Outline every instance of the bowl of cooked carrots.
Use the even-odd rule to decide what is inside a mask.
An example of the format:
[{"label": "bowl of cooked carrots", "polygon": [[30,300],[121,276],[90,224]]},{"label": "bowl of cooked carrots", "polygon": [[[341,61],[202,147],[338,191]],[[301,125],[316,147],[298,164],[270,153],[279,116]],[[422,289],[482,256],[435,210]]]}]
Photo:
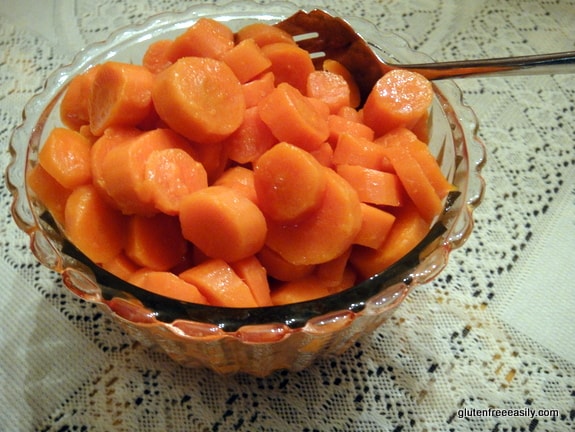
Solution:
[{"label": "bowl of cooked carrots", "polygon": [[[12,213],[18,226],[29,235],[31,251],[42,264],[60,273],[64,285],[84,300],[96,303],[139,341],[160,349],[183,366],[209,368],[221,374],[242,372],[263,376],[280,369],[299,370],[312,364],[319,356],[340,354],[360,337],[382,326],[413,288],[429,282],[446,267],[450,252],[465,242],[473,226],[472,210],[480,203],[484,185],[480,173],[484,155],[473,111],[462,103],[460,90],[451,82],[433,83],[403,70],[382,77],[362,102],[353,75],[334,59],[326,59],[320,67],[277,23],[299,10],[296,6],[285,2],[261,6],[251,2],[235,2],[220,6],[194,6],[184,12],[160,14],[137,26],[118,30],[106,41],[87,48],[48,78],[44,89],[26,105],[23,123],[13,132],[7,182],[13,195]],[[423,59],[395,34],[382,33],[364,19],[345,18],[382,58],[416,62]],[[389,100],[388,94],[402,94],[401,101]]]}]

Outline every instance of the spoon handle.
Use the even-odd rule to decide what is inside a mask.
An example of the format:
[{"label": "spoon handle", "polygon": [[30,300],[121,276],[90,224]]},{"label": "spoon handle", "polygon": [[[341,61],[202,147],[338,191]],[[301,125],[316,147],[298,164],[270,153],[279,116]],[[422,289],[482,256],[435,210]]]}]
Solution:
[{"label": "spoon handle", "polygon": [[474,76],[508,76],[575,73],[575,51],[548,54],[479,60],[470,60],[403,65],[386,63],[385,68],[401,68],[417,72],[432,80],[469,77]]}]

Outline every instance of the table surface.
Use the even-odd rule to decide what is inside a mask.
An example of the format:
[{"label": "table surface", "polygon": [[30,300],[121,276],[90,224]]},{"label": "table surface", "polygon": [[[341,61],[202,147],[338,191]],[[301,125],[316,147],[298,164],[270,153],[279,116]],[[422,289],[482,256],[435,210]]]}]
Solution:
[{"label": "table surface", "polygon": [[[136,431],[276,431],[411,431],[575,431],[575,326],[573,321],[575,277],[572,254],[575,244],[575,82],[572,75],[501,78],[471,78],[458,81],[466,103],[474,109],[481,123],[480,135],[489,152],[483,173],[487,186],[485,198],[475,214],[476,222],[471,238],[452,254],[448,267],[436,280],[415,290],[390,321],[338,357],[323,359],[302,372],[278,372],[266,378],[237,375],[223,377],[206,370],[181,368],[164,355],[139,346],[94,307],[79,300],[63,288],[57,275],[37,264],[28,249],[28,240],[10,218],[10,194],[2,183],[0,314],[0,430],[5,431]],[[327,1],[323,3],[337,14],[365,16],[380,27],[401,34],[413,47],[439,60],[531,54],[575,50],[575,1],[493,0]],[[20,123],[23,105],[40,87],[50,72],[71,60],[75,52],[87,44],[106,38],[112,30],[165,10],[182,10],[191,3],[177,0],[65,0],[59,1],[7,0],[0,3],[0,140],[6,150],[12,130]],[[4,170],[10,157],[5,149],[0,156]]]}]

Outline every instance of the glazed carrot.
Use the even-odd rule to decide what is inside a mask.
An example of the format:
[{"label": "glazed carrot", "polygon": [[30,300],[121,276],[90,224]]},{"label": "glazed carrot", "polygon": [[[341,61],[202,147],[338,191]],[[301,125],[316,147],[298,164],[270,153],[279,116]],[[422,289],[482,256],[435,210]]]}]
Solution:
[{"label": "glazed carrot", "polygon": [[102,267],[109,272],[118,277],[124,280],[129,280],[130,276],[141,268],[129,258],[122,252],[121,252],[110,260],[102,263]]},{"label": "glazed carrot", "polygon": [[369,95],[363,108],[364,122],[374,130],[378,137],[388,131],[401,126],[409,128],[415,125],[420,118],[427,112],[431,104],[433,96],[432,84],[424,77],[409,70],[391,70],[378,80]]},{"label": "glazed carrot", "polygon": [[381,171],[357,165],[338,165],[336,168],[337,173],[345,179],[357,192],[361,202],[378,205],[392,206],[396,207],[402,205],[405,199],[404,196],[405,192],[399,179],[396,174]]},{"label": "glazed carrot", "polygon": [[90,121],[89,114],[88,102],[93,82],[100,65],[95,65],[87,71],[74,77],[70,82],[62,99],[60,106],[60,119],[65,126],[77,131],[82,125],[88,125]]},{"label": "glazed carrot", "polygon": [[318,148],[309,152],[321,165],[328,167],[332,167],[333,153],[333,149],[329,142],[325,141],[327,142],[322,143]]},{"label": "glazed carrot", "polygon": [[263,52],[253,39],[247,39],[240,42],[221,56],[221,60],[229,66],[242,84],[247,82],[268,70],[271,66],[271,62],[267,56]]},{"label": "glazed carrot", "polygon": [[266,270],[255,256],[251,256],[230,264],[230,265],[233,270],[244,282],[249,288],[258,306],[271,306],[272,304],[270,293],[270,289],[268,280]]},{"label": "glazed carrot", "polygon": [[226,170],[212,185],[219,185],[228,187],[233,189],[253,202],[257,205],[257,196],[254,181],[254,174],[252,170],[242,166],[235,166]]},{"label": "glazed carrot", "polygon": [[396,219],[394,215],[381,209],[362,202],[361,206],[362,212],[362,222],[360,230],[354,240],[354,244],[368,247],[374,249],[381,247]]},{"label": "glazed carrot", "polygon": [[57,181],[63,186],[68,189],[72,189],[83,184],[91,182],[90,153],[91,144],[89,140],[78,132],[66,128],[58,127],[52,130],[38,154],[38,161],[47,172]]},{"label": "glazed carrot", "polygon": [[370,141],[374,140],[374,134],[373,130],[364,124],[355,120],[351,120],[340,115],[331,115],[328,117],[329,137],[328,141],[334,146],[336,145],[341,135],[346,134],[356,137],[363,138]]},{"label": "glazed carrot", "polygon": [[127,236],[125,248],[126,255],[139,266],[148,268],[153,270],[164,271],[169,269],[179,263],[186,252],[187,248],[187,243],[183,237],[181,231],[178,218],[160,213],[156,215],[149,217],[135,215],[130,217],[127,226]]},{"label": "glazed carrot", "polygon": [[130,282],[139,287],[151,292],[178,300],[186,302],[202,304],[208,304],[207,300],[200,292],[197,287],[192,284],[185,281],[173,273],[165,271],[145,271],[131,278]]},{"label": "glazed carrot", "polygon": [[357,272],[353,269],[351,265],[347,265],[344,270],[339,283],[331,286],[327,287],[330,294],[337,293],[352,287],[358,282]]},{"label": "glazed carrot", "polygon": [[196,286],[200,292],[205,296],[209,303],[216,306],[235,307],[257,307],[258,305],[249,287],[234,271],[228,263],[221,259],[210,259],[179,274],[180,278],[189,283]]},{"label": "glazed carrot", "polygon": [[65,206],[64,228],[68,239],[96,264],[107,262],[120,253],[125,243],[125,237],[126,221],[123,215],[108,205],[106,202],[92,185],[78,186],[70,195]]},{"label": "glazed carrot", "polygon": [[440,199],[435,190],[423,171],[415,158],[411,155],[407,149],[396,147],[390,147],[385,149],[385,156],[391,163],[408,196],[409,196],[425,220],[429,222],[442,212],[442,204]]},{"label": "glazed carrot", "polygon": [[166,56],[171,62],[175,62],[180,58],[193,56],[196,57],[206,57],[215,59],[220,58],[223,54],[234,46],[234,35],[230,28],[216,20],[209,18],[201,17],[184,32],[174,39],[167,51]]},{"label": "glazed carrot", "polygon": [[275,26],[259,22],[261,23],[254,23],[244,26],[236,32],[236,41],[240,42],[247,39],[253,39],[258,46],[262,47],[269,44],[282,42],[285,43],[295,44],[291,35]]},{"label": "glazed carrot", "polygon": [[410,129],[417,137],[421,141],[425,143],[429,143],[429,125],[430,115],[428,110]]},{"label": "glazed carrot", "polygon": [[240,127],[224,141],[224,146],[228,156],[231,160],[240,164],[244,164],[253,162],[274,145],[278,142],[267,125],[263,121],[260,116],[258,108],[256,106],[246,109],[244,119]]},{"label": "glazed carrot", "polygon": [[354,108],[350,106],[343,106],[336,114],[339,116],[356,123],[363,123],[363,117],[362,113],[355,108]]},{"label": "glazed carrot", "polygon": [[313,272],[316,266],[311,264],[294,264],[287,261],[268,247],[264,246],[257,254],[259,260],[266,270],[267,275],[279,281],[293,281],[309,275]]},{"label": "glazed carrot", "polygon": [[208,186],[207,174],[205,168],[184,150],[177,148],[170,148],[152,151],[145,161],[144,170],[144,188],[149,189],[152,202],[156,209],[169,215],[178,215],[180,202],[183,197],[195,191]]},{"label": "glazed carrot", "polygon": [[153,151],[173,148],[174,144],[179,142],[182,138],[168,129],[156,129],[151,131],[144,132],[128,140],[123,144],[114,146],[107,151],[101,165],[101,180],[107,194],[112,200],[117,208],[125,214],[132,214],[151,215],[158,212],[152,200],[152,189],[145,183],[145,162]]},{"label": "glazed carrot", "polygon": [[334,287],[339,286],[342,282],[348,264],[348,260],[352,250],[351,247],[337,257],[327,262],[317,265],[314,273],[328,289]]},{"label": "glazed carrot", "polygon": [[358,107],[360,103],[360,93],[359,89],[355,80],[347,68],[337,61],[332,59],[327,59],[323,61],[322,69],[324,70],[339,75],[344,78],[348,85],[350,91],[349,102],[350,107]]},{"label": "glazed carrot", "polygon": [[266,72],[260,76],[242,85],[242,89],[244,96],[246,108],[257,106],[261,100],[272,92],[275,87],[275,79],[272,72]]},{"label": "glazed carrot", "polygon": [[322,114],[317,111],[313,104],[294,87],[286,83],[281,83],[266,97],[258,105],[259,113],[262,119],[279,141],[285,141],[309,151],[317,149],[330,136],[327,121]]},{"label": "glazed carrot", "polygon": [[208,178],[208,184],[211,184],[223,174],[227,168],[229,160],[227,154],[224,141],[215,143],[207,145],[193,143],[193,150],[191,153],[194,159],[201,163],[206,171]]},{"label": "glazed carrot", "polygon": [[91,133],[90,126],[86,124],[79,127],[78,132],[83,136],[92,144],[93,144],[97,141],[99,137],[96,136]]},{"label": "glazed carrot", "polygon": [[105,129],[111,126],[135,126],[149,116],[153,109],[151,93],[155,75],[143,66],[139,65],[110,61],[101,65],[96,73],[88,100],[90,125],[92,133],[97,136],[102,135]]},{"label": "glazed carrot", "polygon": [[323,284],[321,279],[313,275],[311,275],[300,279],[284,283],[279,287],[272,290],[271,294],[271,298],[274,305],[281,305],[297,303],[312,300],[326,296],[330,294],[327,286]]},{"label": "glazed carrot", "polygon": [[327,178],[326,190],[322,203],[318,209],[304,220],[296,224],[288,224],[269,221],[266,245],[280,255],[286,260],[294,264],[317,264],[329,261],[340,255],[351,245],[361,226],[361,207],[357,194],[350,185],[331,169],[324,168]]},{"label": "glazed carrot", "polygon": [[214,258],[220,258],[230,263],[255,254],[263,246],[267,231],[265,218],[259,208],[251,201],[243,195],[233,189],[223,186],[211,186],[195,192],[183,198],[181,202],[179,216],[184,237],[194,244],[208,256]]},{"label": "glazed carrot", "polygon": [[364,138],[351,135],[343,132],[340,136],[334,150],[333,163],[337,165],[359,165],[368,168],[381,170],[383,167],[383,161],[384,147],[370,140]]},{"label": "glazed carrot", "polygon": [[384,270],[404,256],[418,244],[425,236],[429,231],[429,224],[422,218],[417,209],[411,202],[402,207],[398,208],[395,212],[396,219],[383,244],[377,249],[359,246],[354,248],[350,257],[350,261],[356,269],[362,278],[366,279]]},{"label": "glazed carrot", "polygon": [[343,106],[350,106],[350,91],[348,83],[341,75],[327,71],[315,71],[309,73],[306,88],[306,96],[316,98],[323,101],[328,105],[331,114],[336,114]]},{"label": "glazed carrot", "polygon": [[243,120],[245,109],[245,103],[241,85],[234,73],[225,63],[211,58],[189,57],[183,57],[157,75],[152,93],[154,105],[161,119],[175,131],[194,142],[206,144],[220,141],[228,136],[238,128]]},{"label": "glazed carrot", "polygon": [[62,224],[64,223],[64,211],[67,199],[71,192],[71,190],[65,188],[50,175],[42,166],[38,164],[31,169],[27,174],[26,180],[28,186],[34,193],[38,199],[46,208],[56,221]]},{"label": "glazed carrot", "polygon": [[279,83],[287,83],[299,90],[302,94],[306,94],[308,76],[315,70],[313,63],[307,51],[292,43],[281,42],[277,43],[268,44],[262,47],[262,51],[271,62],[270,70],[274,73],[276,87]]},{"label": "glazed carrot", "polygon": [[325,168],[309,153],[291,144],[283,142],[274,146],[260,157],[254,165],[254,184],[260,209],[269,218],[277,222],[295,222],[301,220],[319,208],[323,201],[327,181]]},{"label": "glazed carrot", "polygon": [[163,39],[152,43],[148,47],[145,52],[142,61],[143,66],[147,68],[151,73],[156,74],[162,71],[172,64],[172,62],[168,57],[168,50],[172,43],[172,39]]}]

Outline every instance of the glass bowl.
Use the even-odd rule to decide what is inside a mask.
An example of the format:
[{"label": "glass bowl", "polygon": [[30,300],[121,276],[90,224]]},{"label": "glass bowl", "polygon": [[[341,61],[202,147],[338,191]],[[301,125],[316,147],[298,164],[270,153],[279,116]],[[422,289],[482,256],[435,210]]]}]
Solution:
[{"label": "glass bowl", "polygon": [[[13,133],[10,144],[11,160],[6,175],[8,185],[13,195],[12,214],[18,226],[29,235],[31,251],[42,264],[59,273],[65,286],[85,301],[95,303],[120,323],[125,330],[147,346],[159,348],[180,364],[191,367],[206,367],[222,374],[243,372],[262,377],[280,369],[300,370],[312,364],[319,356],[339,354],[361,337],[377,328],[386,321],[414,287],[429,282],[445,268],[450,252],[464,243],[473,228],[472,212],[482,199],[484,184],[480,173],[485,154],[483,146],[477,135],[477,120],[471,109],[463,104],[461,91],[452,81],[434,83],[435,96],[430,116],[430,147],[447,177],[458,189],[447,197],[443,214],[433,223],[428,236],[408,254],[386,270],[342,292],[316,300],[281,306],[253,308],[227,308],[186,303],[147,292],[121,280],[92,263],[66,240],[61,230],[26,186],[26,174],[37,162],[38,152],[51,129],[61,125],[58,112],[65,89],[73,77],[96,64],[111,60],[140,63],[147,45],[156,40],[174,37],[203,16],[221,20],[234,30],[257,21],[271,24],[288,17],[299,9],[296,5],[284,2],[264,5],[241,1],[219,6],[198,4],[181,13],[166,13],[152,17],[143,24],[122,29],[113,34],[104,42],[87,47],[76,56],[72,63],[54,72],[48,79],[43,90],[29,101],[24,110],[22,123]],[[382,32],[364,19],[344,17],[368,42],[380,57],[391,60],[418,63],[429,61],[428,57],[409,48],[406,42],[394,34]]]}]

